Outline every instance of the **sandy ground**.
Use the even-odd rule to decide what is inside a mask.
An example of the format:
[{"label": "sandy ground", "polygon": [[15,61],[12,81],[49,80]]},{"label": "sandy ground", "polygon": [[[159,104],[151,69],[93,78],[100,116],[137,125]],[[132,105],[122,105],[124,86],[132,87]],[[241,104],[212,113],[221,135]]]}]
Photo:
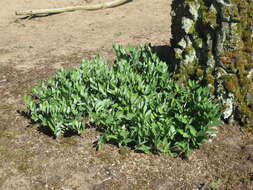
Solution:
[{"label": "sandy ground", "polygon": [[[9,1],[5,0],[1,0],[0,5],[2,9],[0,13],[0,55],[1,65],[14,65],[18,69],[23,69],[36,67],[36,64],[55,57],[68,56],[74,54],[78,54],[83,58],[87,53],[92,52],[91,54],[103,52],[102,53],[110,52],[113,44],[139,44],[152,43],[154,45],[168,44],[169,40],[170,29],[169,22],[169,1],[165,0],[146,0],[145,3],[140,0],[135,0],[120,7],[90,12],[84,11],[71,12],[42,18],[36,18],[29,20],[17,20],[18,17],[14,15],[15,10],[20,10],[44,8],[51,8],[87,4],[81,0],[46,0],[42,1],[34,0],[15,0]],[[56,67],[60,67],[61,63],[53,61],[52,66]],[[92,1],[93,4],[100,1]]]},{"label": "sandy ground", "polygon": [[[48,78],[61,67],[73,67],[78,66],[84,57],[91,58],[99,54],[108,60],[114,60],[114,55],[112,49],[112,44],[133,45],[151,43],[156,49],[169,47],[170,31],[170,0],[135,0],[119,7],[91,12],[79,11],[29,19],[22,19],[13,13],[18,10],[49,8],[98,3],[103,1],[92,0],[88,1],[80,0],[0,0],[0,8],[0,144],[0,189],[7,190],[17,189],[22,190],[87,190],[91,189],[102,190],[131,189],[172,190],[176,189],[189,190],[224,189],[231,190],[238,189],[253,190],[253,136],[237,126],[220,126],[218,137],[194,152],[189,161],[162,155],[146,155],[127,149],[120,149],[111,145],[106,145],[102,150],[98,151],[92,146],[100,133],[92,129],[88,129],[81,137],[73,136],[55,140],[44,129],[33,124],[21,114],[25,109],[21,96],[34,86],[36,80]],[[167,51],[163,48],[163,53]]]}]

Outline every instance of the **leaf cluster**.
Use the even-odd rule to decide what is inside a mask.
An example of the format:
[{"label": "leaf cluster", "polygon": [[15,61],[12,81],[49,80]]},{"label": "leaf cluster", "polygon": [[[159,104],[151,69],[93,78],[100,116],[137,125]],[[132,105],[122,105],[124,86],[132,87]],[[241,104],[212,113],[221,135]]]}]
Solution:
[{"label": "leaf cluster", "polygon": [[46,82],[42,82],[32,89],[31,95],[26,95],[24,99],[28,107],[32,120],[37,122],[44,126],[49,127],[55,136],[61,135],[67,131],[72,130],[80,133],[84,130],[86,121],[93,122],[97,126],[105,129],[99,140],[99,145],[109,142],[115,143],[119,146],[129,146],[137,150],[147,153],[162,153],[181,154],[186,155],[199,146],[214,133],[213,126],[217,125],[220,117],[219,106],[212,99],[209,89],[205,87],[201,87],[196,81],[189,81],[184,85],[178,85],[169,72],[167,64],[161,61],[151,50],[149,46],[131,47],[127,50],[120,46],[114,46],[116,54],[116,59],[114,65],[103,61],[98,57],[92,60],[84,60],[79,68],[67,70],[62,69],[52,78]]}]

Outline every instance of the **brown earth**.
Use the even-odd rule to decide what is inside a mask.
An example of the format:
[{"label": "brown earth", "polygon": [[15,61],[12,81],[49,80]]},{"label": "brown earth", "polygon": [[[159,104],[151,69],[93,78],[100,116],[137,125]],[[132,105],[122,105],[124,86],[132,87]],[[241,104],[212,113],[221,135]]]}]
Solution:
[{"label": "brown earth", "polygon": [[91,58],[99,54],[108,60],[113,60],[112,44],[133,45],[150,43],[158,50],[165,52],[169,44],[170,32],[170,0],[135,0],[119,7],[91,12],[79,11],[29,19],[21,19],[13,14],[16,10],[61,7],[100,2],[96,0],[87,1],[83,0],[0,0],[0,6],[0,144],[0,189],[7,190],[36,190],[53,189],[57,190],[124,189],[157,189],[161,190],[188,189],[204,190],[209,189],[226,189],[231,190],[238,189],[253,190],[253,135],[241,129],[237,126],[225,125],[221,126],[217,137],[194,152],[189,160],[161,155],[147,155],[109,145],[98,151],[93,146],[99,133],[92,129],[88,129],[81,137],[73,136],[55,140],[42,129],[33,124],[19,112],[26,111],[21,96],[28,91],[38,79],[45,79],[61,67],[71,67],[78,66],[84,57]]}]

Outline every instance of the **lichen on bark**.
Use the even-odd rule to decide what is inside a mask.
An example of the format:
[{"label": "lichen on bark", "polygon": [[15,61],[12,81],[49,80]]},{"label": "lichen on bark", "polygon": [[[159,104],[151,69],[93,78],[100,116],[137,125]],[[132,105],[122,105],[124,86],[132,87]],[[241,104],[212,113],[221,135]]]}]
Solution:
[{"label": "lichen on bark", "polygon": [[223,119],[230,121],[238,121],[245,126],[249,126],[253,130],[253,0],[174,0],[172,4],[172,39],[171,44],[175,50],[176,64],[175,77],[183,82],[191,78],[199,79],[204,85],[208,85],[212,90],[214,94],[220,101],[223,105]]}]

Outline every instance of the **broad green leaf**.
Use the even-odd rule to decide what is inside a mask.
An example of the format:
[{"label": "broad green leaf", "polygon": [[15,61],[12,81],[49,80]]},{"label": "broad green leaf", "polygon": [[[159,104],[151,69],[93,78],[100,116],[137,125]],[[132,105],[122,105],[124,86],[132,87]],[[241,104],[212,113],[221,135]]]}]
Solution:
[{"label": "broad green leaf", "polygon": [[193,126],[189,125],[188,124],[188,128],[190,131],[191,135],[195,136],[196,137],[197,136],[197,132],[195,128]]}]

